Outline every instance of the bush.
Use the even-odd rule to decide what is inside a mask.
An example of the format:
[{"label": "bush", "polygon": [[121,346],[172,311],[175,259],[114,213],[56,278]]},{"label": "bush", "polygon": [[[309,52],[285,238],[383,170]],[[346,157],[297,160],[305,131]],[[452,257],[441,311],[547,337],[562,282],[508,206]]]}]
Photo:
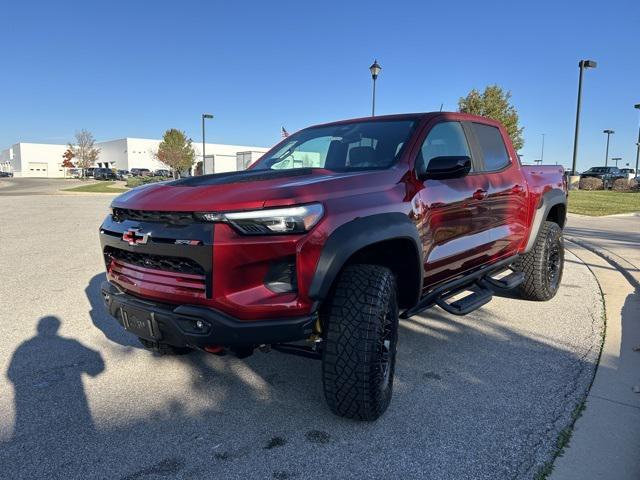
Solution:
[{"label": "bush", "polygon": [[158,176],[138,176],[134,177],[132,176],[127,178],[126,187],[133,188],[141,185],[158,182],[162,181],[167,180],[167,178]]},{"label": "bush", "polygon": [[630,180],[625,178],[618,178],[613,182],[612,189],[616,191],[628,191],[631,189]]},{"label": "bush", "polygon": [[639,182],[635,179],[631,179],[629,182],[629,186],[630,190],[635,191],[639,191],[640,189],[640,182]]},{"label": "bush", "polygon": [[589,177],[587,178],[581,178],[579,184],[579,190],[604,190],[603,180],[596,178]]}]

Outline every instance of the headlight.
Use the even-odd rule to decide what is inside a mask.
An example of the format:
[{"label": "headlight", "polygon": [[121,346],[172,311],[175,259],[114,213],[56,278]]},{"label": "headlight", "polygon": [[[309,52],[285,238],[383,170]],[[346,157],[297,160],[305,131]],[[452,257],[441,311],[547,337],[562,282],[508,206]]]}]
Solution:
[{"label": "headlight", "polygon": [[320,203],[292,207],[223,213],[199,213],[195,215],[206,222],[223,222],[230,223],[241,233],[247,235],[305,233],[314,227],[323,216],[323,207]]}]

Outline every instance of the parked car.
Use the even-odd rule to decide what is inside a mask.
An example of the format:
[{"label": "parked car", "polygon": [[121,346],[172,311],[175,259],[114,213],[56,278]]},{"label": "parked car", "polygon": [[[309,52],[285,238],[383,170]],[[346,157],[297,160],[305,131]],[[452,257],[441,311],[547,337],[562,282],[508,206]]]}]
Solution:
[{"label": "parked car", "polygon": [[86,168],[84,171],[84,177],[91,178],[94,176],[94,172],[96,168],[97,167],[89,167],[91,168]]},{"label": "parked car", "polygon": [[172,177],[170,170],[164,169],[159,169],[154,171],[153,175],[156,176],[164,177],[168,178]]},{"label": "parked car", "polygon": [[117,178],[116,174],[112,169],[108,168],[96,168],[94,171],[93,175],[94,179],[99,180],[116,180]]},{"label": "parked car", "polygon": [[8,172],[0,171],[0,178],[8,178],[13,177],[13,173],[12,172]]},{"label": "parked car", "polygon": [[132,176],[136,177],[137,176],[151,176],[151,172],[149,169],[145,168],[132,168],[130,172]]},{"label": "parked car", "polygon": [[623,175],[626,175],[626,178],[630,180],[634,178],[636,175],[635,169],[633,168],[621,168],[620,171]]},{"label": "parked car", "polygon": [[580,179],[585,178],[598,178],[603,180],[603,185],[605,189],[611,188],[615,180],[619,178],[627,178],[627,176],[620,171],[617,167],[613,166],[600,166],[598,167],[592,167],[580,175]]},{"label": "parked car", "polygon": [[[490,301],[494,294],[518,290],[525,298],[542,301],[555,297],[562,278],[564,259],[563,239],[567,200],[562,166],[522,166],[504,127],[496,121],[468,114],[439,112],[348,120],[306,128],[282,140],[246,171],[190,177],[132,190],[114,199],[111,212],[100,227],[101,247],[108,277],[100,288],[108,312],[150,350],[170,354],[194,348],[213,353],[230,351],[243,358],[259,347],[320,359],[325,400],[336,415],[363,420],[375,420],[385,411],[391,399],[398,337],[398,319],[414,316],[435,305],[454,315],[466,315]],[[306,346],[289,342],[307,340]],[[300,167],[300,156],[308,163]]]},{"label": "parked car", "polygon": [[81,176],[81,169],[75,168],[71,168],[67,170],[67,176],[73,178],[80,178]]},{"label": "parked car", "polygon": [[125,180],[131,175],[129,171],[120,169],[116,171],[116,176],[118,180]]}]

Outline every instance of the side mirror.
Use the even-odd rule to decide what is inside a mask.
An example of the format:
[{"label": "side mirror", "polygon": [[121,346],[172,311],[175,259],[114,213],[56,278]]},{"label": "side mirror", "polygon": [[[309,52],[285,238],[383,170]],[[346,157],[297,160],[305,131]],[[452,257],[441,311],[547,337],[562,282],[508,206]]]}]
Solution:
[{"label": "side mirror", "polygon": [[450,179],[464,177],[471,171],[471,159],[467,156],[440,156],[431,159],[426,170],[419,175],[421,180],[432,179]]}]

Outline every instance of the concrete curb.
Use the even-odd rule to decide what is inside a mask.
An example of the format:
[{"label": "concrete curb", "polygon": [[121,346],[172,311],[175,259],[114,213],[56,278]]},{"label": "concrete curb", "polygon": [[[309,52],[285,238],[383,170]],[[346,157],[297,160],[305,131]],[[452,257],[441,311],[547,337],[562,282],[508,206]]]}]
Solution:
[{"label": "concrete curb", "polygon": [[576,421],[570,444],[555,462],[551,480],[560,480],[592,478],[631,480],[640,479],[640,464],[637,460],[640,449],[640,396],[631,389],[640,382],[640,355],[632,350],[640,340],[640,284],[628,269],[633,266],[621,257],[583,240],[570,237],[565,238],[574,245],[569,250],[586,264],[596,278],[604,294],[606,315],[605,336],[597,370],[585,403],[586,409],[581,417]]},{"label": "concrete curb", "polygon": [[54,195],[58,194],[65,195],[119,195],[126,192],[127,191],[119,192],[113,192],[115,193],[107,192],[77,192],[65,190],[58,190]]}]

